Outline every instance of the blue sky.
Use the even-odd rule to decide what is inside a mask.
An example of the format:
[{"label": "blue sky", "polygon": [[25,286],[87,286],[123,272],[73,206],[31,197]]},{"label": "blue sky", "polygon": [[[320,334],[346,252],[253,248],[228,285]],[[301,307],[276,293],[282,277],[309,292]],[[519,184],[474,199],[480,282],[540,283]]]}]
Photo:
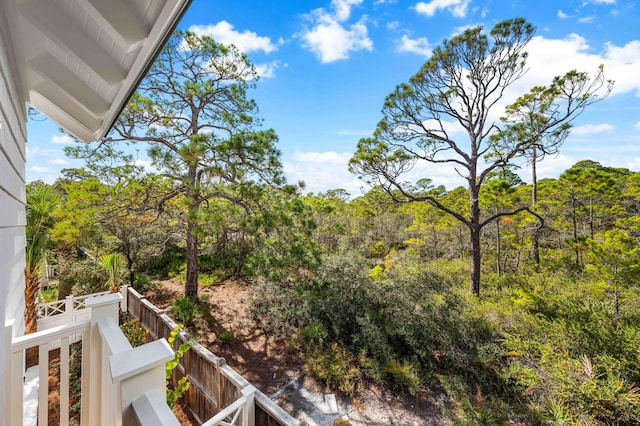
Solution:
[{"label": "blue sky", "polygon": [[[579,160],[589,159],[611,166],[640,170],[640,14],[635,1],[619,0],[546,1],[450,0],[417,1],[383,0],[264,1],[194,0],[179,27],[208,35],[225,44],[232,43],[245,52],[262,76],[251,96],[257,101],[265,126],[276,131],[287,177],[290,182],[304,180],[310,193],[342,188],[356,196],[362,193],[363,183],[347,171],[347,164],[360,138],[370,136],[381,116],[380,112],[385,96],[415,73],[441,42],[471,26],[483,26],[490,30],[497,22],[515,17],[524,17],[538,28],[536,36],[529,45],[528,73],[514,88],[513,96],[523,93],[535,84],[548,84],[553,77],[574,69],[594,73],[599,64],[604,64],[606,77],[616,81],[613,93],[605,100],[592,106],[574,122],[574,129],[556,157],[546,159],[539,166],[539,177],[555,177]],[[62,148],[71,141],[52,122],[31,120],[28,125],[27,179],[53,182],[65,167],[78,166],[64,156]],[[445,167],[416,169],[409,178],[428,177],[450,189],[462,183],[454,171]],[[529,171],[523,166],[522,177],[527,182]]]}]

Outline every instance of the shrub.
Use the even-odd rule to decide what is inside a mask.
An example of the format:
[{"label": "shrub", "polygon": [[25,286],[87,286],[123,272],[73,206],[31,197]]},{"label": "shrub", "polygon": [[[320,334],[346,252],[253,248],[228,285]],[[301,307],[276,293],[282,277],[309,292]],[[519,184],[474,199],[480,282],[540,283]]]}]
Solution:
[{"label": "shrub", "polygon": [[197,302],[193,298],[185,297],[178,297],[173,300],[171,304],[172,310],[172,317],[181,322],[187,325],[192,325],[194,321],[196,316],[196,312]]},{"label": "shrub", "polygon": [[265,333],[277,337],[281,335],[291,335],[300,327],[304,326],[310,319],[309,305],[310,301],[305,296],[306,291],[300,289],[302,285],[295,287],[289,282],[276,283],[261,279],[257,279],[253,286],[253,292],[249,300],[251,317]]},{"label": "shrub", "polygon": [[305,366],[306,370],[311,374],[326,383],[329,388],[338,390],[352,397],[363,389],[363,379],[358,358],[345,348],[341,347],[336,343],[334,343],[324,350],[316,349],[310,352],[306,357]]},{"label": "shrub", "polygon": [[217,341],[218,341],[220,345],[224,346],[225,345],[231,344],[235,339],[234,333],[230,331],[222,331],[217,337]]},{"label": "shrub", "polygon": [[133,288],[140,293],[142,293],[149,289],[153,287],[152,279],[147,275],[142,273],[136,273],[134,276]]},{"label": "shrub", "polygon": [[397,387],[408,390],[410,394],[415,396],[420,385],[420,380],[417,374],[415,366],[407,362],[403,362],[393,359],[384,366],[383,371],[389,376],[390,382]]},{"label": "shrub", "polygon": [[72,292],[76,295],[85,295],[108,290],[107,280],[108,276],[105,270],[98,264],[90,260],[78,260],[61,264],[59,274],[59,297],[63,298]]},{"label": "shrub", "polygon": [[303,341],[309,345],[314,346],[322,346],[328,335],[328,334],[324,327],[321,323],[314,323],[304,327],[300,331],[300,336]]},{"label": "shrub", "polygon": [[38,295],[38,303],[46,303],[53,302],[58,300],[58,287],[55,283],[41,290]]},{"label": "shrub", "polygon": [[149,332],[148,330],[144,328],[138,320],[127,313],[120,312],[120,327],[129,342],[134,348],[140,346],[146,342]]}]

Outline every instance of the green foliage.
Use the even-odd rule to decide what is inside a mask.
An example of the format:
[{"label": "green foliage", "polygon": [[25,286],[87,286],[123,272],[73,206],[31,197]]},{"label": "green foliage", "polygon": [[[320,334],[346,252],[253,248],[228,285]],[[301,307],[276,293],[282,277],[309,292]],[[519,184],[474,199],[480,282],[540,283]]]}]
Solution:
[{"label": "green foliage", "polygon": [[[533,409],[530,415],[538,421],[545,421],[557,424],[610,424],[632,425],[640,422],[640,407],[637,403],[640,379],[638,364],[640,357],[635,341],[640,335],[640,324],[630,316],[616,315],[615,304],[604,296],[596,286],[577,282],[567,287],[567,279],[558,273],[558,277],[545,276],[540,285],[531,286],[540,278],[535,276],[516,284],[516,288],[503,287],[496,297],[496,304],[492,304],[487,313],[496,314],[496,309],[501,312],[500,325],[503,337],[502,345],[509,359],[500,373],[504,380],[528,398]],[[518,287],[525,284],[528,288]]]},{"label": "green foliage", "polygon": [[[147,153],[154,165],[164,176],[161,196],[158,200],[162,212],[179,226],[184,236],[187,265],[185,296],[195,298],[198,292],[198,274],[197,267],[200,248],[199,243],[213,235],[237,237],[242,231],[239,223],[252,220],[255,212],[260,212],[261,196],[271,188],[282,189],[285,183],[279,152],[276,148],[277,136],[273,129],[260,129],[257,104],[248,97],[251,89],[255,87],[258,75],[248,58],[235,47],[221,45],[209,37],[177,30],[167,41],[158,58],[113,127],[109,142],[123,141],[147,144]],[[236,246],[240,254],[247,256],[243,246]],[[219,240],[225,246],[225,238]]]},{"label": "green foliage", "polygon": [[147,274],[140,273],[136,273],[134,276],[133,288],[138,292],[142,293],[151,288],[155,285]]},{"label": "green foliage", "polygon": [[234,342],[235,340],[235,336],[233,332],[226,330],[222,332],[217,336],[216,341],[222,346],[228,345]]},{"label": "green foliage", "polygon": [[98,264],[91,260],[87,259],[85,260],[74,260],[60,265],[60,269],[58,278],[60,283],[60,288],[72,289],[74,295],[85,295],[108,290],[108,276],[105,270]]},{"label": "green foliage", "polygon": [[250,313],[252,318],[264,332],[275,337],[283,335],[291,335],[306,324],[310,314],[309,299],[300,297],[301,288],[293,287],[291,282],[274,283],[259,277],[253,285],[253,290],[250,300]]},{"label": "green foliage", "polygon": [[363,374],[361,370],[361,363],[359,357],[352,354],[348,349],[341,347],[336,343],[333,343],[324,349],[318,348],[312,350],[307,356],[305,360],[305,367],[308,372],[324,382],[332,389],[338,390],[352,397],[363,390]]},{"label": "green foliage", "polygon": [[172,312],[171,313],[172,317],[182,322],[185,326],[190,327],[195,325],[200,321],[208,322],[210,314],[208,308],[207,297],[203,296],[196,299],[188,297],[176,297],[171,303]]},{"label": "green foliage", "polygon": [[[347,350],[354,354],[366,353],[370,363],[367,374],[415,393],[421,375],[429,376],[434,369],[444,369],[454,374],[469,374],[477,361],[477,344],[491,338],[491,332],[481,318],[463,314],[467,301],[448,286],[444,277],[409,266],[415,259],[407,257],[397,261],[384,280],[370,280],[361,266],[365,259],[334,257],[325,259],[324,266],[315,278],[288,289],[271,285],[266,291],[263,286],[252,307],[254,314],[264,322],[264,315],[269,318],[268,329],[288,330],[300,327],[299,333],[303,340],[312,341],[321,333],[322,341],[335,341],[342,350]],[[318,363],[320,355],[341,357],[327,349],[321,350],[319,345],[308,345],[308,352]],[[391,360],[416,359],[409,364],[389,370]],[[337,380],[325,379],[329,383],[336,386]],[[330,373],[318,372],[323,378]],[[267,301],[265,294],[271,295]]]},{"label": "green foliage", "polygon": [[148,339],[149,332],[138,320],[127,313],[120,312],[119,319],[120,327],[125,336],[133,348],[143,345]]},{"label": "green foliage", "polygon": [[181,398],[188,390],[191,384],[189,381],[187,375],[177,380],[174,379],[174,371],[178,366],[181,359],[184,355],[193,345],[194,341],[185,336],[184,340],[181,336],[183,325],[178,325],[175,329],[171,331],[169,338],[167,340],[170,346],[174,349],[175,355],[174,359],[166,363],[167,397],[167,403],[171,409],[173,408],[177,400]]},{"label": "green foliage", "polygon": [[328,336],[328,333],[325,329],[322,323],[313,323],[303,327],[300,331],[300,338],[307,344],[311,346],[322,346]]},{"label": "green foliage", "polygon": [[106,284],[112,294],[113,293],[118,292],[120,288],[122,280],[122,272],[123,256],[117,252],[99,257],[98,261],[108,274],[108,278]]},{"label": "green foliage", "polygon": [[38,303],[47,303],[52,302],[58,300],[58,286],[55,284],[47,287],[41,290],[38,295]]},{"label": "green foliage", "polygon": [[76,415],[80,414],[81,406],[81,397],[82,399],[81,390],[82,381],[81,378],[82,356],[81,343],[77,343],[70,346],[69,373],[69,407],[70,413]]},{"label": "green foliage", "polygon": [[394,359],[388,362],[383,368],[383,372],[389,377],[389,381],[391,385],[407,390],[411,395],[415,395],[420,385],[420,380],[417,374],[417,370],[415,366],[408,362],[400,361]]}]

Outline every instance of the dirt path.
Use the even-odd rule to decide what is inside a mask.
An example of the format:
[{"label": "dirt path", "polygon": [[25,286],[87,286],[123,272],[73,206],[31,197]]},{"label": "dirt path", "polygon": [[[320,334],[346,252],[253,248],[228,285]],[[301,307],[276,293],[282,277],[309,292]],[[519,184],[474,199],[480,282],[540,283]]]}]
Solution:
[{"label": "dirt path", "polygon": [[[324,424],[317,418],[329,418],[325,416],[315,416],[313,412],[321,409],[325,394],[330,394],[329,390],[305,374],[303,361],[295,344],[282,339],[275,340],[261,332],[250,318],[247,311],[250,288],[243,283],[231,281],[200,289],[200,295],[207,297],[211,314],[215,321],[211,325],[210,329],[206,331],[206,324],[200,324],[196,334],[199,342],[216,355],[224,357],[230,366],[268,396],[277,395],[276,402],[304,424]],[[339,415],[348,415],[352,426],[377,425],[445,425],[441,415],[438,398],[425,397],[418,399],[385,391],[376,386],[369,386],[356,402],[336,395]],[[146,297],[161,309],[169,309],[171,300],[184,294],[184,286],[174,281],[165,281],[160,288],[146,292]],[[221,343],[219,337],[224,331],[233,333],[234,338],[232,342]],[[321,402],[314,405],[310,398]]]}]

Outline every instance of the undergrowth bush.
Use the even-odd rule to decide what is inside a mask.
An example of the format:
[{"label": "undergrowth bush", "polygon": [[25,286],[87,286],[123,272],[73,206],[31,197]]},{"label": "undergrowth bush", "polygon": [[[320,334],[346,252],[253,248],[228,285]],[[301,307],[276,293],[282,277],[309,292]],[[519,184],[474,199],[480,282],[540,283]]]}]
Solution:
[{"label": "undergrowth bush", "polygon": [[305,362],[305,369],[314,376],[318,378],[325,383],[332,389],[338,390],[352,397],[363,390],[363,373],[362,369],[363,363],[361,357],[353,355],[348,349],[340,346],[336,343],[333,343],[324,349],[315,347],[307,354]]},{"label": "undergrowth bush", "polygon": [[97,263],[91,260],[74,260],[63,264],[60,269],[58,277],[59,281],[59,297],[63,298],[72,293],[75,295],[86,295],[103,291],[108,290],[108,285],[106,284],[108,277],[106,271]]},{"label": "undergrowth bush", "polygon": [[[299,335],[304,347],[308,372],[335,389],[350,394],[356,393],[357,383],[372,379],[417,395],[423,387],[442,390],[448,395],[447,414],[456,424],[505,424],[511,415],[529,424],[638,425],[640,421],[640,297],[636,288],[629,289],[618,315],[613,300],[597,282],[581,276],[572,269],[547,269],[497,275],[485,274],[480,299],[468,293],[468,268],[458,261],[438,261],[423,265],[411,250],[400,251],[391,250],[381,265],[363,257],[338,255],[328,257],[313,277],[276,283],[263,281],[258,285],[251,311],[265,331]],[[372,279],[370,272],[376,264],[381,271]]]},{"label": "undergrowth bush", "polygon": [[141,273],[136,273],[134,276],[133,288],[140,293],[142,293],[154,286],[154,284],[149,276],[145,274]]},{"label": "undergrowth bush", "polygon": [[207,296],[201,296],[196,299],[188,297],[176,297],[171,303],[171,314],[173,318],[183,323],[188,327],[191,327],[201,322],[203,326],[208,325],[212,320],[209,310],[209,306],[207,302],[208,298]]},{"label": "undergrowth bush", "polygon": [[[414,394],[424,379],[433,379],[431,372],[435,370],[446,370],[478,381],[481,375],[467,374],[476,367],[478,342],[492,339],[492,331],[481,317],[468,314],[468,302],[461,292],[451,289],[446,278],[414,268],[407,268],[404,262],[413,260],[387,260],[385,278],[371,279],[363,266],[367,261],[363,258],[335,256],[325,260],[324,265],[312,279],[284,285],[261,282],[252,305],[252,311],[265,331],[293,332],[297,329],[302,340],[308,342],[307,357],[313,359],[310,363],[320,363],[327,358],[343,359],[336,354],[337,348],[356,354],[367,353],[369,368],[360,372],[365,376],[405,389]],[[339,386],[339,380],[330,379],[327,372],[319,371],[317,367],[309,370],[331,386]],[[318,349],[319,343],[327,341],[338,344],[329,348]],[[412,360],[410,364],[391,364],[406,359]]]}]

